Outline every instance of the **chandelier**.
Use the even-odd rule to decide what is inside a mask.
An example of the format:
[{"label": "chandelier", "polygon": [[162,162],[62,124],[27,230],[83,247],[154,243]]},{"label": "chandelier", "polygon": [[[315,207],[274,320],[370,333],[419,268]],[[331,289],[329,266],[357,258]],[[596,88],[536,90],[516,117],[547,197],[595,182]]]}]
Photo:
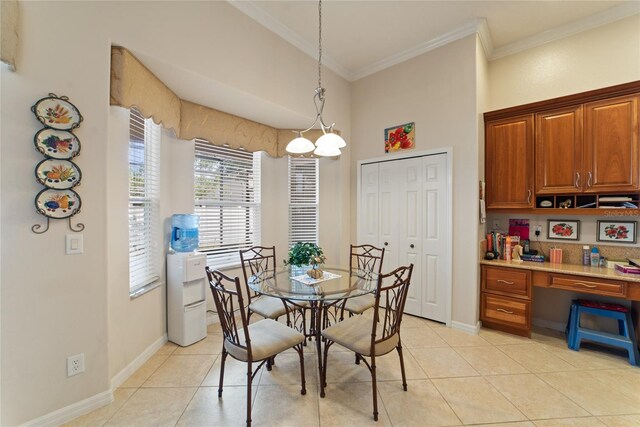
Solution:
[{"label": "chandelier", "polygon": [[[302,154],[312,152],[319,156],[339,156],[341,153],[340,149],[346,146],[344,139],[334,132],[334,122],[330,125],[326,125],[322,116],[325,102],[325,90],[322,86],[321,78],[322,41],[322,0],[319,0],[318,5],[319,26],[318,35],[318,48],[319,52],[318,57],[318,86],[315,90],[313,101],[316,109],[316,118],[312,125],[308,128],[302,131],[295,131],[298,136],[287,144],[286,151],[293,154]],[[303,136],[304,133],[310,131],[318,122],[323,134],[316,142],[315,144]]]}]

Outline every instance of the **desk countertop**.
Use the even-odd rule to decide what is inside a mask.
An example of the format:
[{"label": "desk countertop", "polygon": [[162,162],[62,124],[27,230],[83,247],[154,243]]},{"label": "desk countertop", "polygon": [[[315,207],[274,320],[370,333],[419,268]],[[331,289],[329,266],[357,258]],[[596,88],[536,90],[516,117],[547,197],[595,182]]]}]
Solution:
[{"label": "desk countertop", "polygon": [[547,262],[542,263],[538,262],[522,261],[523,262],[498,260],[481,260],[479,264],[492,266],[514,268],[536,271],[542,271],[551,273],[568,274],[606,279],[640,283],[640,275],[628,274],[622,273],[616,270],[602,267],[595,267],[571,264],[554,264]]}]

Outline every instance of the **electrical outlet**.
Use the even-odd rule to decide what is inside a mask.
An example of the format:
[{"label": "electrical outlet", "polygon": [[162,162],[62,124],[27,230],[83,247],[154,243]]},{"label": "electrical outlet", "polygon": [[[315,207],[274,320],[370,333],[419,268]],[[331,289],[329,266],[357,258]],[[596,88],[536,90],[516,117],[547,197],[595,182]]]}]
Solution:
[{"label": "electrical outlet", "polygon": [[69,377],[79,374],[85,371],[84,354],[83,353],[72,356],[67,357],[67,372]]},{"label": "electrical outlet", "polygon": [[540,235],[542,231],[542,225],[539,225],[539,224],[535,226],[535,234],[536,236],[540,236]]}]

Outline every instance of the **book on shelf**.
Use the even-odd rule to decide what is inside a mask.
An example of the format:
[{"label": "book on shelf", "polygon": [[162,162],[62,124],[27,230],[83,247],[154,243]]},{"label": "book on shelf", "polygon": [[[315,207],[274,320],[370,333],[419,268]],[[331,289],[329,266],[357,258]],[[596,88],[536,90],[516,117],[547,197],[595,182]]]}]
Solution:
[{"label": "book on shelf", "polygon": [[545,261],[545,257],[542,255],[524,254],[520,256],[523,261],[541,262],[543,262]]},{"label": "book on shelf", "polygon": [[631,197],[623,196],[602,196],[598,198],[599,202],[629,202],[633,200]]}]

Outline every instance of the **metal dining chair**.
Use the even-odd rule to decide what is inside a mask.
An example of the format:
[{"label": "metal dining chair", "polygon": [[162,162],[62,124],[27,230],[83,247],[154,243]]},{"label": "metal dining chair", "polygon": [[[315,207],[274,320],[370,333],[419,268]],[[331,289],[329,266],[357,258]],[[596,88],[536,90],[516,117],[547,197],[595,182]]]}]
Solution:
[{"label": "metal dining chair", "polygon": [[[218,394],[218,398],[222,397],[223,389],[225,363],[227,356],[231,355],[234,359],[247,363],[247,426],[251,426],[252,398],[252,382],[255,376],[262,366],[270,361],[278,354],[293,347],[300,357],[301,387],[301,394],[306,395],[303,346],[305,339],[304,335],[272,319],[265,319],[249,324],[239,277],[232,278],[219,271],[205,267],[219,319],[224,338],[222,351]],[[253,369],[254,363],[258,363],[257,368]],[[239,311],[239,320],[235,315]]]},{"label": "metal dining chair", "polygon": [[250,320],[251,314],[256,313],[264,318],[276,320],[287,313],[290,309],[284,301],[280,299],[266,296],[262,296],[251,290],[248,285],[248,281],[250,277],[259,273],[271,272],[275,275],[276,263],[275,246],[269,247],[256,246],[248,249],[239,251],[243,273],[246,293],[249,299],[247,320]]},{"label": "metal dining chair", "polygon": [[378,421],[376,370],[376,358],[389,353],[396,348],[400,361],[403,390],[407,391],[407,386],[400,334],[400,327],[413,269],[413,263],[408,266],[400,267],[390,273],[379,275],[374,300],[374,311],[373,318],[362,316],[353,316],[321,331],[325,342],[321,379],[321,393],[325,393],[328,351],[332,344],[337,343],[356,353],[356,360],[362,360],[371,373],[373,392],[373,412],[374,420]]},{"label": "metal dining chair", "polygon": [[[381,273],[385,250],[384,248],[381,249],[371,245],[366,244],[355,246],[350,244],[350,261],[349,268],[351,273],[370,280]],[[374,295],[369,294],[347,299],[343,305],[340,320],[344,319],[344,311],[348,312],[350,317],[354,315],[359,315],[363,313],[374,306],[375,300]]]}]

